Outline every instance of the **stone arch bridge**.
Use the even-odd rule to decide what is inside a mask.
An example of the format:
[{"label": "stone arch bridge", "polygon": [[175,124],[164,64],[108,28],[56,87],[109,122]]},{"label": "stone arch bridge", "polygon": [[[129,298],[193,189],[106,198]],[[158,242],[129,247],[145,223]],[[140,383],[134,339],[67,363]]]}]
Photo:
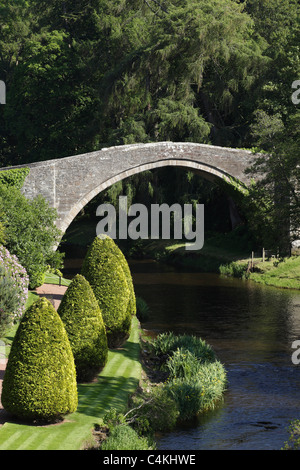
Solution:
[{"label": "stone arch bridge", "polygon": [[179,166],[199,172],[203,177],[212,181],[219,178],[229,181],[233,178],[248,186],[251,177],[244,172],[254,161],[255,157],[250,151],[193,143],[159,142],[161,143],[137,144],[112,147],[89,153],[12,167],[1,168],[0,171],[15,168],[27,167],[31,169],[25,180],[22,190],[26,197],[31,198],[39,194],[45,197],[52,207],[56,208],[58,214],[57,223],[58,228],[64,232],[82,208],[93,198],[102,191],[116,182],[135,174],[147,170],[167,166]]}]

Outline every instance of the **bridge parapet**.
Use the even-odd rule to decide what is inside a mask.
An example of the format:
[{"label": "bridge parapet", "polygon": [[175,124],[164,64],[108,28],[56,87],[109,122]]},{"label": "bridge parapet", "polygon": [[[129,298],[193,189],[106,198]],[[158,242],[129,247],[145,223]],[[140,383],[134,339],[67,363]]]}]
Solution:
[{"label": "bridge parapet", "polygon": [[[167,166],[179,166],[198,171],[204,177],[211,180],[218,178],[235,179],[246,185],[250,184],[250,176],[244,172],[255,162],[256,156],[247,150],[227,148],[203,144],[189,143],[159,142],[160,143],[138,144],[128,145],[106,148],[94,152],[20,166],[31,168],[29,174],[26,178],[22,190],[26,197],[31,198],[39,194],[43,195],[58,212],[57,226],[64,232],[79,211],[96,195],[114,183],[142,171]],[[1,168],[2,171],[9,168]]]}]

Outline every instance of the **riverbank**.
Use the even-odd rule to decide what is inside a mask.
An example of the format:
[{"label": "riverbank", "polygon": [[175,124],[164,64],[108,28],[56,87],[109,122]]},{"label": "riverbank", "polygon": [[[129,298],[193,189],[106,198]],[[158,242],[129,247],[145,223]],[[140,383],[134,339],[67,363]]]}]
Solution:
[{"label": "riverbank", "polygon": [[176,266],[186,268],[203,272],[218,273],[221,265],[247,258],[251,252],[251,243],[246,232],[241,229],[227,234],[207,234],[205,239],[204,246],[199,250],[187,250],[185,241],[181,240],[139,240],[133,243],[128,247],[122,247],[126,253],[128,258],[134,258],[143,259],[147,258],[152,259]]},{"label": "riverbank", "polygon": [[221,266],[220,271],[221,274],[228,276],[246,279],[262,284],[287,289],[300,289],[300,256],[291,256],[293,257],[278,259],[272,259],[264,261],[260,258],[254,258],[253,261],[253,268],[249,269],[251,265],[252,261],[251,259],[243,259]]},{"label": "riverbank", "polygon": [[185,249],[185,243],[167,240],[143,241],[135,245],[132,249],[127,252],[129,256],[140,258],[151,258],[176,267],[193,270],[200,272],[215,273],[221,274],[226,276],[249,280],[265,285],[288,289],[300,289],[300,255],[283,258],[276,258],[275,255],[265,259],[255,256],[252,258],[251,250],[247,247],[247,243],[236,243],[235,238],[221,236],[208,239],[201,250],[189,251]]},{"label": "riverbank", "polygon": [[94,436],[97,442],[93,449],[104,450],[141,450],[156,449],[156,436],[170,432],[180,425],[187,425],[199,415],[212,410],[222,401],[227,383],[226,371],[222,364],[218,361],[212,348],[200,338],[190,335],[175,335],[171,333],[162,333],[153,338],[149,338],[144,330],[140,327],[140,339],[141,345],[140,360],[142,368],[141,380],[136,391],[129,399],[128,408],[125,413],[119,414],[111,409],[100,426],[95,427]]}]

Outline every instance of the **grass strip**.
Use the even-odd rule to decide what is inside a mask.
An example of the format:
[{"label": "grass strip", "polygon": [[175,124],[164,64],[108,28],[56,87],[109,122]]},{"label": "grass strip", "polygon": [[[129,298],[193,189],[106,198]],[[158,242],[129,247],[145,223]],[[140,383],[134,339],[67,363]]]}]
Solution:
[{"label": "grass strip", "polygon": [[264,261],[260,258],[253,258],[254,268],[253,272],[247,272],[247,269],[250,259],[246,260],[242,259],[220,267],[220,273],[229,276],[249,279],[253,281],[264,285],[287,289],[300,289],[300,256],[291,256],[293,257],[278,259],[272,259]]},{"label": "grass strip", "polygon": [[59,424],[46,426],[38,426],[7,422],[0,428],[0,450],[79,450],[85,441],[90,438],[94,423],[100,418],[112,407],[121,412],[127,407],[128,396],[136,390],[141,376],[141,365],[139,359],[140,348],[139,343],[139,327],[137,319],[133,317],[131,335],[122,348],[109,351],[108,362],[98,377],[96,382],[78,385],[78,392],[79,404],[76,412],[66,417],[65,421]]}]

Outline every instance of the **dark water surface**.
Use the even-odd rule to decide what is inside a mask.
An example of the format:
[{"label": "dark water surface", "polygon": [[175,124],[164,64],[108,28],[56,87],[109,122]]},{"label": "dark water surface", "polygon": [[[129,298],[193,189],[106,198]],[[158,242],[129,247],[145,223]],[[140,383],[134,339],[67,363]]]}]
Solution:
[{"label": "dark water surface", "polygon": [[300,292],[284,290],[235,279],[224,278],[214,274],[180,272],[171,267],[167,267],[151,261],[130,262],[136,294],[146,299],[151,311],[151,320],[142,324],[143,328],[157,333],[165,331],[193,334],[201,337],[211,345],[228,372],[228,388],[223,401],[215,411],[206,414],[190,424],[161,437],[158,442],[158,448],[166,450],[174,449],[179,450],[225,449],[280,450],[289,436],[288,429],[291,419],[300,418],[300,366],[292,363],[291,356],[294,351],[291,346],[293,341],[300,338]]}]

